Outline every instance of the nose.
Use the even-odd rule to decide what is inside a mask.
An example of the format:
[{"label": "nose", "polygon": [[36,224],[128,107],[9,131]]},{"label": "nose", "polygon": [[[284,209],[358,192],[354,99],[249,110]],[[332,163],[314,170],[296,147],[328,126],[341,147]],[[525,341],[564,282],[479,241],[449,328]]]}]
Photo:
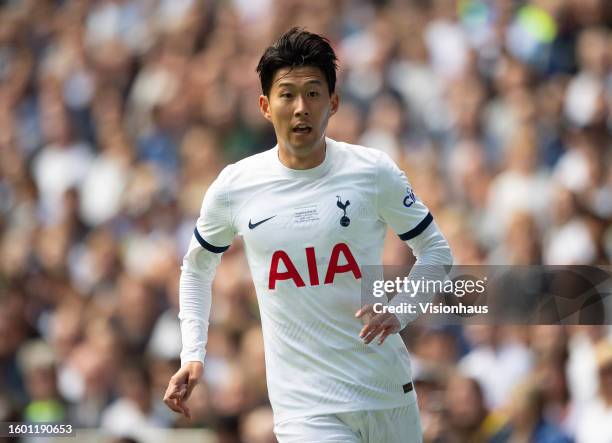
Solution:
[{"label": "nose", "polygon": [[297,98],[296,102],[296,106],[294,111],[294,115],[297,117],[304,116],[309,116],[309,111],[307,106],[307,102],[303,96],[300,94]]}]

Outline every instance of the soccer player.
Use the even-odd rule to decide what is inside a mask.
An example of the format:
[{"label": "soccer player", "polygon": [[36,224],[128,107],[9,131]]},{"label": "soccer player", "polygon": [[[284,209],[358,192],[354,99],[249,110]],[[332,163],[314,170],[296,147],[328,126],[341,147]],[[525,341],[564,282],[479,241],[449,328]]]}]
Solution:
[{"label": "soccer player", "polygon": [[242,236],[259,304],[264,341],[269,398],[273,408],[275,431],[279,442],[360,442],[381,443],[418,442],[422,441],[419,415],[411,378],[409,355],[398,333],[411,318],[406,315],[373,312],[372,305],[361,306],[362,265],[380,265],[387,224],[410,246],[420,264],[446,265],[453,263],[449,247],[425,205],[415,197],[405,176],[388,156],[381,151],[332,140],[324,135],[330,118],[338,109],[339,99],[335,91],[337,59],[327,39],[294,27],[265,51],[257,68],[263,90],[258,102],[263,116],[273,124],[278,146],[225,167],[206,193],[191,243],[183,262],[180,284],[180,314],[182,339],[181,368],[171,379],[163,401],[173,410],[191,416],[186,401],[203,372],[211,299],[211,287],[216,267],[236,234]]}]

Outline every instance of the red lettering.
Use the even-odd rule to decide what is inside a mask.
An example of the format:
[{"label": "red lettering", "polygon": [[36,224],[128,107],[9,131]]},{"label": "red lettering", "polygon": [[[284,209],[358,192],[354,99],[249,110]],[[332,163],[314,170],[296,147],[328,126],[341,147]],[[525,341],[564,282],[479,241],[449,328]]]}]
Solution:
[{"label": "red lettering", "polygon": [[[271,261],[269,276],[269,289],[275,289],[276,281],[281,280],[287,280],[292,279],[297,287],[304,287],[305,284],[287,253],[281,250],[274,252]],[[279,262],[282,260],[286,270],[285,272],[279,272],[278,268]]]},{"label": "red lettering", "polygon": [[310,283],[312,286],[319,285],[319,281],[318,270],[316,264],[316,260],[315,251],[314,247],[309,247],[305,249],[306,255],[307,260]]},{"label": "red lettering", "polygon": [[[343,243],[339,243],[333,247],[324,282],[326,284],[333,284],[335,275],[348,272],[352,272],[356,279],[361,279],[361,273],[358,265],[347,244]],[[305,283],[291,259],[285,251],[280,250],[273,253],[270,266],[269,277],[269,289],[273,290],[276,286],[276,282],[282,280],[292,280],[297,287],[304,287]],[[319,280],[318,269],[316,263],[315,247],[308,247],[305,250],[309,276],[309,282],[312,287],[320,284]],[[281,260],[286,270],[280,272],[279,267]],[[345,264],[339,264],[341,254],[343,255]]]},{"label": "red lettering", "polygon": [[[347,244],[343,243],[340,243],[335,245],[332,251],[330,260],[325,278],[325,284],[329,284],[333,283],[336,274],[341,273],[352,272],[357,280],[362,277],[358,265],[351,252]],[[337,264],[341,252],[344,256],[347,264],[341,265]]]}]

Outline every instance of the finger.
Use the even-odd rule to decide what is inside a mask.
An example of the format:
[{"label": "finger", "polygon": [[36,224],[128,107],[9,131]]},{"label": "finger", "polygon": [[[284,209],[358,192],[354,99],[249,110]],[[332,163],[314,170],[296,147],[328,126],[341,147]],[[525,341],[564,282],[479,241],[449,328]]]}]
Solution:
[{"label": "finger", "polygon": [[176,399],[180,400],[181,399],[184,397],[187,390],[187,387],[183,385],[179,388],[177,388],[174,392],[169,395],[169,398]]},{"label": "finger", "polygon": [[398,325],[395,320],[391,317],[384,322],[383,323],[383,331],[380,337],[379,341],[379,345],[382,345],[388,336],[398,332],[399,328]]},{"label": "finger", "polygon": [[363,339],[366,344],[368,344],[373,340],[374,340],[379,333],[382,332],[382,327],[378,324],[376,327],[372,329],[369,333],[364,336]]},{"label": "finger", "polygon": [[359,337],[363,339],[366,335],[368,335],[375,326],[376,325],[369,324],[365,325],[361,330],[359,334]]},{"label": "finger", "polygon": [[169,384],[168,389],[167,388],[165,397],[170,399],[171,398],[178,398],[180,399],[183,395],[182,391],[185,389],[185,385],[181,385]]},{"label": "finger", "polygon": [[169,386],[166,391],[163,398],[164,403],[168,403],[173,397],[174,393],[174,389]]},{"label": "finger", "polygon": [[175,412],[180,413],[182,413],[182,411],[179,407],[176,400],[164,398],[164,402],[169,408]]},{"label": "finger", "polygon": [[376,315],[370,319],[360,332],[360,337],[362,338],[366,335],[374,328],[380,325],[384,319],[385,318],[380,315]]},{"label": "finger", "polygon": [[370,334],[375,329],[379,326],[379,323],[369,322],[371,323],[369,323],[363,327],[360,333],[360,338],[364,338]]},{"label": "finger", "polygon": [[180,400],[183,394],[183,391],[187,388],[184,386],[177,386],[171,383],[168,387],[164,396],[164,402],[169,403],[167,402],[172,402],[177,399]]},{"label": "finger", "polygon": [[393,325],[393,318],[386,316],[382,316],[378,315],[371,323],[371,328],[364,334],[363,338],[367,345],[382,332]]},{"label": "finger", "polygon": [[170,402],[169,407],[176,412],[180,413],[184,416],[189,419],[191,419],[191,413],[185,401],[181,399],[171,399]]},{"label": "finger", "polygon": [[392,331],[392,329],[391,327],[388,327],[384,328],[378,342],[379,345],[382,345],[388,336],[391,335]]},{"label": "finger", "polygon": [[[173,400],[174,404],[177,408],[179,413],[180,413],[186,417],[189,418],[189,414],[188,409],[183,401],[179,399],[175,399],[177,400]],[[187,408],[187,412],[186,410]]]},{"label": "finger", "polygon": [[361,308],[355,313],[355,317],[358,318],[360,318],[367,314],[369,314],[373,313],[373,305],[366,305]]},{"label": "finger", "polygon": [[392,327],[389,325],[382,327],[382,331],[378,340],[378,345],[382,345],[388,336],[391,335],[392,331]]},{"label": "finger", "polygon": [[176,399],[175,399],[171,401],[174,403],[173,404],[176,408],[177,412],[184,414],[184,409],[182,404],[180,400]]},{"label": "finger", "polygon": [[178,386],[170,385],[169,385],[164,395],[164,399],[168,399],[177,398],[177,393],[178,393],[180,389]]},{"label": "finger", "polygon": [[197,385],[199,381],[198,378],[194,377],[190,377],[188,380],[188,384],[187,384],[185,392],[184,397],[185,400],[189,398],[193,390]]},{"label": "finger", "polygon": [[185,384],[186,384],[189,375],[185,368],[181,368],[171,377],[170,381],[170,385],[177,386],[179,387]]}]

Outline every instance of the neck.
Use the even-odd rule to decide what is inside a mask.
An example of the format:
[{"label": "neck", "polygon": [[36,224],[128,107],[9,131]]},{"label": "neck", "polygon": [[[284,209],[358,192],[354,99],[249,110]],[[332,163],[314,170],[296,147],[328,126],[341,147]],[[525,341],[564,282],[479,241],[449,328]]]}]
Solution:
[{"label": "neck", "polygon": [[279,142],[279,148],[278,153],[279,159],[283,165],[291,169],[302,170],[311,169],[323,163],[326,153],[326,145],[324,137],[312,151],[305,156],[297,156],[289,149]]}]

